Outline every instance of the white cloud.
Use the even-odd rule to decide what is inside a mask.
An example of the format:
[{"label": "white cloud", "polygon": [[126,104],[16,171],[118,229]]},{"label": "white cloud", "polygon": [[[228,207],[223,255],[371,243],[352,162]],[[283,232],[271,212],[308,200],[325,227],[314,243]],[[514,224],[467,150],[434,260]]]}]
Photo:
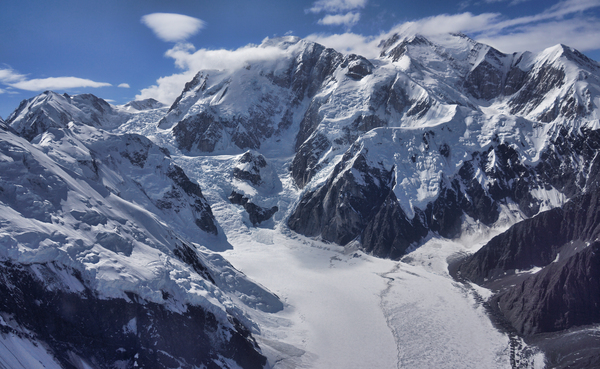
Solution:
[{"label": "white cloud", "polygon": [[87,79],[72,77],[54,77],[39,79],[27,79],[26,75],[21,74],[9,68],[0,69],[0,83],[22,90],[33,91],[37,91],[63,89],[91,87],[93,88],[111,86],[111,84],[102,82],[97,82]]},{"label": "white cloud", "polygon": [[7,69],[0,69],[0,82],[7,84],[12,82],[16,82],[25,79],[26,76],[18,73],[13,70],[9,68],[5,68]]},{"label": "white cloud", "polygon": [[349,32],[342,34],[335,34],[331,35],[321,34],[312,34],[307,37],[307,39],[346,54],[356,54],[364,56],[368,58],[374,58],[378,56],[379,52],[377,45],[383,37],[377,36],[365,36]]},{"label": "white cloud", "polygon": [[203,69],[214,69],[218,70],[239,68],[243,66],[247,63],[251,63],[257,61],[263,61],[274,60],[280,57],[285,56],[286,52],[280,48],[275,46],[263,45],[259,46],[251,45],[232,50],[220,49],[216,50],[202,49],[196,51],[192,44],[187,43],[176,45],[165,53],[165,55],[175,60],[176,66],[184,70],[190,70],[196,72]]},{"label": "white cloud", "polygon": [[334,13],[343,12],[357,9],[366,7],[368,0],[319,0],[314,3],[312,8],[308,9],[309,12],[316,13],[325,12]]},{"label": "white cloud", "polygon": [[477,37],[477,41],[488,44],[502,51],[507,53],[526,50],[536,52],[540,51],[548,47],[561,43],[575,48],[581,51],[587,51],[600,49],[600,30],[597,19],[573,19],[567,20],[547,22],[539,24],[521,27],[506,34],[489,34]]},{"label": "white cloud", "polygon": [[120,88],[130,88],[130,85],[127,83],[122,83],[117,86]]},{"label": "white cloud", "polygon": [[344,25],[350,27],[354,25],[359,21],[360,17],[359,13],[348,12],[347,14],[343,15],[339,14],[333,15],[326,15],[325,17],[318,21],[319,24],[324,25]]},{"label": "white cloud", "polygon": [[274,46],[269,46],[264,44],[259,47],[252,45],[233,50],[227,50],[223,49],[215,50],[201,49],[196,51],[193,45],[188,43],[178,43],[164,54],[173,59],[177,67],[183,70],[183,72],[160,78],[157,80],[157,84],[142,90],[135,98],[140,99],[153,98],[164,103],[169,104],[173,102],[181,93],[184,87],[185,83],[189,82],[199,70],[227,70],[240,68],[249,63],[271,61],[277,60],[286,55],[286,51]]},{"label": "white cloud", "polygon": [[171,104],[181,93],[186,83],[190,81],[194,77],[195,73],[191,71],[187,71],[187,72],[159,78],[157,84],[141,90],[139,94],[135,96],[135,100],[141,100],[149,98],[153,98],[165,104]]},{"label": "white cloud", "polygon": [[451,32],[464,32],[479,41],[490,45],[504,52],[527,51],[540,51],[548,47],[561,43],[586,51],[600,49],[600,21],[594,17],[588,16],[583,12],[600,6],[600,0],[566,0],[559,2],[553,6],[534,15],[509,19],[498,13],[486,13],[475,15],[468,12],[453,15],[443,14],[398,24],[389,31],[375,36],[365,36],[347,32],[342,34],[313,34],[307,38],[346,53],[355,53],[370,57],[376,57],[380,51],[377,46],[379,41],[391,37],[394,33],[405,34],[413,34],[417,33],[429,36]]},{"label": "white cloud", "polygon": [[521,17],[492,23],[487,26],[478,27],[480,31],[493,32],[499,32],[513,27],[525,25],[533,25],[534,23],[555,20],[578,13],[580,14],[585,11],[593,8],[600,7],[600,0],[566,0],[558,3],[543,12],[530,16]]},{"label": "white cloud", "polygon": [[141,22],[151,29],[159,39],[168,42],[181,42],[194,35],[205,27],[205,22],[199,19],[185,15],[168,13],[154,13],[146,15],[141,18]]},{"label": "white cloud", "polygon": [[49,77],[51,78],[23,80],[13,83],[9,83],[10,86],[23,90],[31,91],[54,90],[90,87],[94,88],[111,86],[111,83],[97,82],[91,80],[74,77]]},{"label": "white cloud", "polygon": [[376,35],[370,36],[366,36],[350,32],[339,34],[312,34],[306,37],[312,41],[317,42],[341,52],[346,53],[352,53],[362,55],[368,58],[374,58],[378,56],[381,51],[378,46],[379,42],[389,38],[396,33],[401,35],[412,34],[421,34],[426,36],[454,32],[464,32],[472,30],[478,30],[491,22],[495,22],[501,16],[498,14],[490,14],[474,15],[470,13],[464,13],[455,15],[442,15],[430,17],[415,21],[398,24],[389,31]]},{"label": "white cloud", "polygon": [[501,15],[497,13],[485,13],[478,15],[474,15],[468,12],[459,14],[451,15],[446,14],[424,18],[416,21],[404,23],[394,28],[403,32],[417,33],[425,35],[431,35],[442,34],[452,32],[478,32],[489,27],[500,19]]}]

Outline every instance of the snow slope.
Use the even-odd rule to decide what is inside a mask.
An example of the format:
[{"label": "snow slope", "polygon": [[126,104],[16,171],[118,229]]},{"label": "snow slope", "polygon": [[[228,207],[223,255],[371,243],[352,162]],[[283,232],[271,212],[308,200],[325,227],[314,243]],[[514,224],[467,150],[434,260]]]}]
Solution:
[{"label": "snow slope", "polygon": [[[63,365],[99,362],[102,366],[118,363],[147,363],[151,358],[147,350],[161,350],[170,354],[171,360],[201,364],[229,360],[223,367],[236,367],[248,348],[255,351],[246,356],[244,366],[251,367],[261,360],[260,352],[248,336],[256,327],[239,306],[273,312],[282,309],[282,302],[264,288],[250,281],[223,258],[204,246],[228,248],[223,234],[218,234],[210,209],[198,187],[172,161],[166,151],[142,136],[113,134],[91,126],[69,122],[65,128],[50,128],[30,142],[8,130],[0,129],[0,243],[0,265],[4,283],[0,286],[6,299],[2,301],[2,357],[10,368],[27,359],[23,354],[31,345],[48,348],[31,350],[43,362],[52,354]],[[193,352],[180,354],[168,344],[159,341],[132,348],[124,343],[122,352],[107,352],[108,346],[81,346],[85,340],[71,340],[82,334],[69,332],[71,321],[81,319],[75,330],[89,330],[90,336],[106,334],[113,337],[114,342],[127,342],[129,336],[141,334],[136,328],[160,331],[175,328],[187,314],[187,324],[205,325],[204,316],[215,326],[205,331],[180,332],[180,336],[207,340],[206,335],[212,335],[212,350],[199,349],[201,359]],[[109,319],[114,309],[123,310],[118,319],[130,317],[133,329],[110,325],[116,332],[98,332],[95,327],[85,326],[91,321]],[[74,316],[53,317],[53,325],[36,326],[32,314],[43,323],[44,314],[54,309],[65,313],[72,311]],[[149,324],[143,317],[168,315]],[[240,340],[233,351],[226,351],[230,340]],[[112,304],[111,308],[96,317],[102,306]],[[146,355],[138,359],[135,355],[145,351]],[[44,312],[35,312],[40,306]]]}]

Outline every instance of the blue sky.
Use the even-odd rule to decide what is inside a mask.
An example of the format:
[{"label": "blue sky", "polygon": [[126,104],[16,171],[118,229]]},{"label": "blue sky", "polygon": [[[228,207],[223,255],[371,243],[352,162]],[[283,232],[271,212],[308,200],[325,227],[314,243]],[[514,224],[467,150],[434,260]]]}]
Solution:
[{"label": "blue sky", "polygon": [[595,60],[600,60],[600,0],[321,0],[313,1],[257,0],[223,0],[219,1],[187,0],[160,1],[156,0],[59,0],[53,1],[3,0],[0,4],[0,114],[5,119],[22,101],[48,89],[72,94],[91,93],[117,104],[122,104],[137,98],[154,97],[170,103],[198,68],[223,64],[246,56],[244,45],[259,44],[265,38],[289,34],[314,40],[344,52],[357,52],[371,58],[376,55],[376,42],[398,30],[410,28],[422,33],[449,31],[461,31],[504,52],[537,51],[561,43],[577,48]]}]

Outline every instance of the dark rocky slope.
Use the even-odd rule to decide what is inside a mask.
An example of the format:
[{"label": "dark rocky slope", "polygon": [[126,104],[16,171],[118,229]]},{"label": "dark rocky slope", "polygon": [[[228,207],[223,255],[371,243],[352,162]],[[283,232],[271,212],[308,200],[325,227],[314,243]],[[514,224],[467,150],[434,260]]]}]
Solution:
[{"label": "dark rocky slope", "polygon": [[182,311],[176,312],[166,307],[172,299],[168,292],[163,292],[164,304],[147,301],[130,292],[125,299],[103,298],[87,286],[89,282],[80,273],[57,262],[25,265],[2,260],[0,264],[0,310],[4,317],[0,330],[3,334],[12,333],[46,346],[56,360],[65,368],[78,368],[83,365],[97,368],[134,367],[157,368],[223,368],[223,358],[233,360],[244,368],[263,368],[266,363],[250,333],[236,318],[230,317],[230,327],[219,322],[212,313],[198,306],[186,305]]},{"label": "dark rocky slope", "polygon": [[575,198],[560,208],[556,208],[514,225],[509,230],[493,239],[476,253],[468,258],[459,268],[460,276],[483,285],[495,285],[519,271],[542,268],[539,272],[526,276],[514,286],[509,286],[501,290],[494,298],[500,309],[519,333],[528,335],[562,330],[577,326],[595,323],[600,323],[600,244],[598,240],[600,233],[600,190],[597,189]]}]

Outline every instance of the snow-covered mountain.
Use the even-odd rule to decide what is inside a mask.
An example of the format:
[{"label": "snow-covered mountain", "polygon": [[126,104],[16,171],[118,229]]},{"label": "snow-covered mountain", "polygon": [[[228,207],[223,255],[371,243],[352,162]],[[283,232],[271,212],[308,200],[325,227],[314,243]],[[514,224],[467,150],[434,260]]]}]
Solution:
[{"label": "snow-covered mountain", "polygon": [[[592,359],[599,352],[572,344],[556,349],[565,337],[564,330],[600,324],[593,297],[582,299],[583,291],[597,291],[595,199],[600,148],[600,64],[561,44],[538,53],[506,54],[457,33],[427,38],[420,35],[396,35],[380,42],[380,57],[370,60],[358,55],[346,55],[294,36],[267,40],[256,47],[256,56],[238,68],[199,71],[169,108],[152,99],[116,107],[92,95],[59,95],[49,91],[23,102],[0,126],[1,147],[2,262],[7,282],[2,293],[21,297],[2,305],[4,333],[19,337],[19,346],[31,341],[48,347],[57,366],[77,365],[82,359],[88,366],[131,365],[158,361],[162,367],[311,366],[321,346],[293,339],[281,327],[295,326],[288,322],[290,307],[268,290],[270,284],[284,287],[288,270],[274,261],[261,259],[278,250],[275,239],[291,245],[286,255],[296,255],[298,245],[321,245],[313,248],[341,250],[329,258],[331,267],[342,260],[350,266],[372,256],[393,259],[394,268],[369,272],[385,280],[378,304],[386,318],[378,322],[389,328],[397,349],[407,344],[400,335],[400,321],[404,330],[420,332],[400,317],[409,314],[389,296],[399,296],[407,278],[417,285],[443,293],[431,281],[448,286],[445,300],[475,296],[473,303],[497,318],[491,319],[510,333],[510,360],[491,358],[483,367],[533,365],[535,357],[516,336],[542,348],[551,367],[573,365],[575,359],[561,354],[566,346]],[[59,305],[32,304],[30,301],[61,301],[65,298],[81,318],[58,328],[40,328],[34,317],[49,319],[60,312]],[[230,257],[245,266],[266,288],[250,280],[227,263]],[[98,351],[98,343],[107,337],[119,337],[114,352]],[[394,362],[414,367],[439,365],[435,358],[420,363],[413,358]],[[73,325],[90,332],[88,345],[75,338]],[[478,286],[502,290],[486,303]],[[457,346],[457,356],[483,363]],[[553,332],[552,344],[539,341],[539,334]],[[463,291],[451,283],[447,260]],[[426,299],[414,301],[418,309],[428,309]],[[521,270],[542,267],[540,273],[523,274]],[[128,311],[123,318],[102,311]],[[110,328],[91,328],[93,319]],[[201,319],[186,328],[185,319]],[[320,323],[305,329],[321,332]],[[460,263],[457,255],[474,254]],[[567,296],[558,305],[552,296]]]},{"label": "snow-covered mountain", "polygon": [[[246,367],[262,368],[265,361],[250,333],[254,327],[239,305],[246,305],[267,311],[277,311],[283,306],[276,296],[250,281],[219,255],[210,251],[229,247],[200,189],[170,157],[169,153],[142,136],[130,134],[118,135],[99,129],[89,120],[64,122],[63,128],[48,126],[30,142],[7,129],[1,130],[0,214],[2,225],[2,313],[2,332],[16,340],[46,347],[55,367],[171,367],[180,365],[186,367],[235,367],[235,361]],[[44,92],[45,101],[30,108],[42,111],[68,111],[72,104],[59,95]],[[12,121],[15,128],[24,137],[32,130],[18,118],[28,114],[22,108]],[[92,102],[100,99],[85,97]]]}]

